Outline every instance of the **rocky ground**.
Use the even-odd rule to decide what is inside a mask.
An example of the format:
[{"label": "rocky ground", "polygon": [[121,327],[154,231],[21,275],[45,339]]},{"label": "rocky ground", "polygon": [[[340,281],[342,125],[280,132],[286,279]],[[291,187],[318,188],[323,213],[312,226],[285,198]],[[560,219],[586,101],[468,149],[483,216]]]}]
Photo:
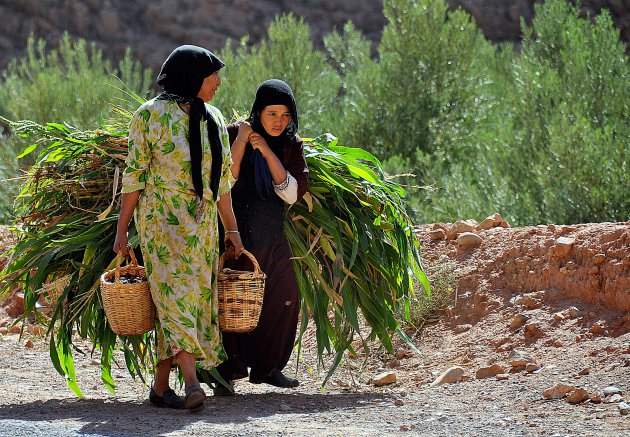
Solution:
[{"label": "rocky ground", "polygon": [[[348,357],[324,388],[320,388],[325,373],[317,371],[314,337],[306,335],[302,358],[292,360],[289,372],[296,373],[302,384],[297,390],[284,390],[241,382],[237,383],[238,396],[206,399],[206,409],[199,414],[158,409],[147,404],[148,388],[131,378],[125,369],[114,370],[117,392],[111,395],[101,384],[98,356],[75,354],[78,379],[85,397],[77,399],[51,365],[47,342],[35,325],[27,325],[22,337],[11,327],[17,299],[6,299],[0,319],[0,408],[0,436],[131,435],[300,435],[323,436],[414,435],[521,436],[627,436],[630,425],[630,222],[512,228],[497,215],[479,224],[471,221],[423,226],[416,228],[424,250],[425,267],[433,281],[451,294],[442,293],[443,311],[418,318],[416,326],[405,328],[421,352],[421,356],[399,341],[393,355],[377,349],[371,356]],[[78,342],[81,349],[89,352],[91,345]]]}]

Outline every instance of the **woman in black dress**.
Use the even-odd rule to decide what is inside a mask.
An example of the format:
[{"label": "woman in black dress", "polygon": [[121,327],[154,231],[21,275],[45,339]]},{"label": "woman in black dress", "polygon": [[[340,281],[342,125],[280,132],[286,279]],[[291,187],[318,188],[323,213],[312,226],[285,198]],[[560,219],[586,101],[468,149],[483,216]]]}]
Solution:
[{"label": "woman in black dress", "polygon": [[[297,108],[291,88],[284,81],[273,79],[263,82],[258,88],[248,120],[228,126],[233,163],[232,174],[238,179],[232,190],[233,207],[244,247],[253,254],[267,276],[262,310],[258,326],[249,333],[223,333],[223,344],[229,359],[218,366],[219,373],[227,382],[249,376],[249,381],[256,384],[265,383],[284,388],[298,387],[299,382],[282,374],[294,347],[298,317],[298,289],[292,264],[289,246],[283,231],[283,225],[286,218],[286,206],[298,201],[306,193],[308,172],[301,139],[297,136],[298,122]],[[251,262],[244,256],[237,260],[226,261],[225,266],[239,270],[251,270]],[[215,384],[214,395],[227,395],[233,393],[220,384]]]}]

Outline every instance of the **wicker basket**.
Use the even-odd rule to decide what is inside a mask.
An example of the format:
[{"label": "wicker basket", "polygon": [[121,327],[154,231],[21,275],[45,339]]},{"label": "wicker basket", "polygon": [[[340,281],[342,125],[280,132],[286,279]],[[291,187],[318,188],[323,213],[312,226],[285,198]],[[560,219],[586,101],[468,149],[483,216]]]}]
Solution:
[{"label": "wicker basket", "polygon": [[264,294],[265,281],[266,275],[260,269],[258,262],[250,252],[244,250],[243,252],[251,261],[254,267],[254,271],[241,271],[223,268],[224,255],[221,255],[219,263],[218,282],[219,310],[219,317],[220,329],[225,332],[235,332],[240,333],[249,332],[257,326],[261,311]]},{"label": "wicker basket", "polygon": [[[146,276],[145,268],[138,265],[133,249],[129,248],[129,253],[131,257],[131,261],[127,266],[121,267],[123,255],[119,252],[116,261],[116,268],[103,273],[100,279],[102,300],[106,314],[113,332],[119,335],[140,335],[154,329],[156,308],[152,300]],[[143,278],[143,282],[126,284],[120,281],[120,275],[126,275]]]}]

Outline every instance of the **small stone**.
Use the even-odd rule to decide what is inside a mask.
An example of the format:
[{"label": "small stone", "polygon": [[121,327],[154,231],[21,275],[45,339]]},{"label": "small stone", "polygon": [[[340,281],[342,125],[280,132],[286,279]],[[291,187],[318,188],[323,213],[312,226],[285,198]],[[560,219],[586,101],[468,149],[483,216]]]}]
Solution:
[{"label": "small stone", "polygon": [[42,328],[38,325],[28,325],[27,329],[27,333],[28,332],[34,335],[42,335],[43,333],[43,332]]},{"label": "small stone", "polygon": [[[477,227],[478,229],[483,230],[487,230],[496,227],[502,227],[506,228],[510,226],[502,217],[499,213],[496,213],[490,216],[489,216],[482,221]],[[504,224],[507,225],[508,226],[504,226]]]},{"label": "small stone", "polygon": [[25,344],[25,347],[28,348],[33,348],[34,346],[33,342],[31,340],[27,340]]},{"label": "small stone", "polygon": [[607,330],[605,329],[604,322],[600,321],[598,321],[592,325],[589,331],[594,334],[597,335],[602,335],[606,334]]},{"label": "small stone", "polygon": [[601,253],[594,255],[592,259],[592,262],[594,266],[597,266],[603,263],[606,259],[606,255]]},{"label": "small stone", "polygon": [[478,225],[478,228],[481,230],[487,230],[492,228],[496,225],[494,225],[494,220],[491,218],[489,217],[485,219]]},{"label": "small stone", "polygon": [[559,237],[556,241],[554,245],[550,248],[550,252],[554,255],[558,257],[564,257],[568,255],[573,245],[574,241],[573,239],[565,237]]},{"label": "small stone", "polygon": [[536,322],[525,324],[524,329],[524,335],[527,340],[530,341],[534,339],[538,339],[544,336],[544,333],[541,328],[540,324]]},{"label": "small stone", "polygon": [[544,398],[549,399],[558,399],[562,398],[571,392],[577,389],[574,387],[560,383],[545,390],[544,390],[542,394]]},{"label": "small stone", "polygon": [[624,400],[622,395],[620,394],[614,394],[606,398],[606,403],[616,403]]},{"label": "small stone", "polygon": [[463,232],[457,237],[456,241],[460,248],[471,248],[479,246],[482,242],[482,238],[478,235],[472,232]]},{"label": "small stone", "polygon": [[472,325],[470,324],[463,324],[455,327],[454,330],[457,333],[462,333],[468,331],[472,328]]},{"label": "small stone", "polygon": [[476,379],[483,379],[491,377],[494,377],[499,374],[504,373],[504,369],[498,364],[493,365],[488,367],[483,367],[478,369],[475,375]]},{"label": "small stone", "polygon": [[529,363],[536,363],[532,356],[527,352],[522,350],[512,349],[508,357],[508,362],[514,367],[526,366]]},{"label": "small stone", "polygon": [[510,376],[506,373],[496,374],[496,379],[500,381],[508,380]]},{"label": "small stone", "polygon": [[519,328],[525,324],[529,317],[523,314],[517,314],[512,320],[510,323],[510,329],[515,330]]},{"label": "small stone", "polygon": [[578,317],[581,316],[581,311],[577,308],[573,306],[569,308],[568,307],[567,311],[570,317],[573,318],[573,319]]},{"label": "small stone", "polygon": [[452,224],[446,233],[447,238],[454,239],[458,235],[465,232],[470,232],[474,231],[475,227],[477,226],[477,222],[474,220],[459,220]]},{"label": "small stone", "polygon": [[404,406],[404,401],[400,399],[396,399],[394,402],[395,405],[398,406]]},{"label": "small stone", "polygon": [[557,312],[552,315],[554,324],[564,320],[565,319],[565,315],[560,312]]},{"label": "small stone", "polygon": [[624,402],[620,402],[618,405],[618,408],[621,415],[628,415],[630,412],[630,404]]},{"label": "small stone", "polygon": [[622,391],[613,385],[610,385],[604,389],[604,396],[610,396],[618,394],[623,394]]},{"label": "small stone", "polygon": [[396,382],[397,378],[396,373],[392,372],[384,372],[377,375],[373,378],[373,384],[376,386],[382,386],[391,384]]},{"label": "small stone", "polygon": [[529,363],[525,366],[525,371],[528,373],[532,373],[538,371],[540,368],[539,364]]},{"label": "small stone", "polygon": [[434,381],[429,385],[436,386],[441,385],[447,383],[452,383],[461,381],[465,373],[465,369],[459,366],[455,366],[450,368],[445,371]]},{"label": "small stone", "polygon": [[559,340],[555,340],[552,344],[554,347],[559,348],[564,346],[564,344]]},{"label": "small stone", "polygon": [[589,397],[588,393],[585,389],[581,388],[572,392],[566,399],[567,402],[573,404],[577,404],[582,402],[588,399]]},{"label": "small stone", "polygon": [[589,375],[590,373],[590,369],[591,368],[587,367],[583,369],[577,374],[584,376],[585,375]]},{"label": "small stone", "polygon": [[6,326],[4,327],[0,327],[0,335],[4,335],[8,334],[9,331],[7,327]]},{"label": "small stone", "polygon": [[446,238],[446,234],[444,230],[442,229],[435,229],[429,232],[429,238],[433,241],[442,240]]},{"label": "small stone", "polygon": [[403,349],[399,349],[396,353],[396,358],[399,359],[399,360],[407,357],[407,352]]}]

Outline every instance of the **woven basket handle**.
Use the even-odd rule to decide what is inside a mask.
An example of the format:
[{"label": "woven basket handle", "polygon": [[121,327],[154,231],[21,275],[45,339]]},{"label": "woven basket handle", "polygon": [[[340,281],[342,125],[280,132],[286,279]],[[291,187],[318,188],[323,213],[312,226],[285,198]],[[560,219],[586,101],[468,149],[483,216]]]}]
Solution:
[{"label": "woven basket handle", "polygon": [[[259,264],[255,257],[248,251],[244,249],[241,253],[248,257],[252,263],[254,267],[254,273],[257,274],[261,274],[262,272],[260,268]],[[223,269],[225,252],[220,256],[219,263],[219,270]]]},{"label": "woven basket handle", "polygon": [[[120,281],[120,269],[123,257],[122,252],[122,251],[117,252],[116,262],[115,279],[115,283],[119,283]],[[129,256],[130,254],[131,260],[129,264],[135,267],[137,267],[137,260],[135,256],[134,252],[131,246],[127,246],[128,252]]]}]

